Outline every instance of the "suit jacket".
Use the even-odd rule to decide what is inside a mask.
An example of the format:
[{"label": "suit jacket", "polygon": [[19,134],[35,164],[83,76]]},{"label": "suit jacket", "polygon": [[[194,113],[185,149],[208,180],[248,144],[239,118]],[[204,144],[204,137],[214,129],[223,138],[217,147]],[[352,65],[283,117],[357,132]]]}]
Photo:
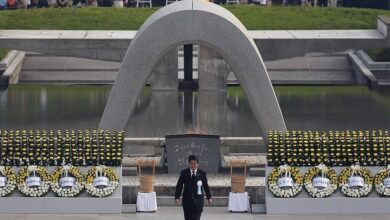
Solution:
[{"label": "suit jacket", "polygon": [[[182,170],[176,186],[175,199],[179,199],[184,185],[183,200],[182,205],[184,206],[190,204],[192,201],[199,210],[203,210],[204,200],[204,192],[206,193],[206,197],[207,199],[211,199],[211,195],[208,183],[207,176],[206,172],[198,168],[197,171],[195,180],[194,181],[191,177],[192,174],[190,168],[189,168]],[[197,181],[200,181],[198,180],[202,181],[202,193],[201,195],[197,195]]]}]

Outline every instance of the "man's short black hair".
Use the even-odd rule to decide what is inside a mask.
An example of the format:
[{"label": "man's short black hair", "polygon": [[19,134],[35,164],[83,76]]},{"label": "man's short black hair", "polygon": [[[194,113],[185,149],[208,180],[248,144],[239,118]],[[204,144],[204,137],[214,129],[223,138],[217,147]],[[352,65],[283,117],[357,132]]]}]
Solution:
[{"label": "man's short black hair", "polygon": [[195,160],[198,164],[199,161],[199,158],[195,155],[190,155],[188,158],[188,162],[189,164],[191,160]]}]

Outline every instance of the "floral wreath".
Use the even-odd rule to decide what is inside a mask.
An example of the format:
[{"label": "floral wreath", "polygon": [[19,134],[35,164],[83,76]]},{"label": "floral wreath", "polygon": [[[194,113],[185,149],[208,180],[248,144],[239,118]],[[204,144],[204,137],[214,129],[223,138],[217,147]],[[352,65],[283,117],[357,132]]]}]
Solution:
[{"label": "floral wreath", "polygon": [[[302,189],[303,182],[303,178],[299,172],[299,168],[295,167],[291,167],[287,165],[283,165],[273,169],[268,177],[268,187],[272,194],[276,197],[282,197],[287,198],[294,197],[299,194]],[[280,187],[278,183],[278,181],[284,178],[288,178],[293,181],[291,181],[291,187]]]},{"label": "floral wreath", "polygon": [[[116,188],[118,187],[119,183],[119,178],[115,171],[112,168],[100,165],[92,168],[89,170],[86,176],[86,184],[85,186],[87,193],[93,196],[98,197],[104,197],[112,195]],[[102,182],[105,182],[106,185],[101,185]]]},{"label": "floral wreath", "polygon": [[3,181],[4,186],[0,187],[0,197],[4,197],[11,193],[15,190],[16,186],[16,176],[14,171],[9,167],[0,166],[0,173],[4,179],[2,180],[5,180],[5,185]]},{"label": "floral wreath", "polygon": [[65,166],[59,167],[54,170],[52,174],[52,178],[51,187],[53,192],[57,194],[57,196],[62,197],[73,197],[77,196],[81,193],[84,188],[85,182],[85,178],[83,174],[81,172],[79,168],[71,165],[67,165]]},{"label": "floral wreath", "polygon": [[[17,185],[19,190],[23,195],[33,197],[40,197],[47,193],[49,191],[50,185],[50,176],[46,169],[44,167],[40,166],[27,166],[29,167],[25,167],[19,171],[17,178]],[[31,177],[30,174],[34,174]],[[29,178],[35,178],[35,179],[31,179]],[[39,180],[37,180],[38,177]]]},{"label": "floral wreath", "polygon": [[390,165],[386,165],[388,166],[386,167],[377,173],[374,180],[375,185],[375,189],[379,195],[386,197],[390,197],[390,187],[386,186],[387,184],[385,186],[385,180],[390,182]]},{"label": "floral wreath", "polygon": [[[333,194],[337,189],[337,178],[336,171],[333,169],[324,165],[324,164],[317,165],[319,166],[309,168],[304,177],[304,185],[309,195],[315,198],[322,198],[327,197]],[[313,183],[314,178],[319,178],[317,177],[326,178],[325,182],[321,182],[323,187],[319,188],[314,186],[314,181]],[[319,179],[319,181],[320,181],[325,179]]]},{"label": "floral wreath", "polygon": [[[370,171],[369,170],[358,165],[353,165],[350,167],[346,168],[340,173],[339,180],[339,185],[341,189],[341,191],[345,196],[352,197],[366,197],[371,192],[373,183],[373,178]],[[352,177],[359,177],[363,179],[364,180],[362,186],[359,187],[361,188],[352,188],[350,185],[350,178]]]}]

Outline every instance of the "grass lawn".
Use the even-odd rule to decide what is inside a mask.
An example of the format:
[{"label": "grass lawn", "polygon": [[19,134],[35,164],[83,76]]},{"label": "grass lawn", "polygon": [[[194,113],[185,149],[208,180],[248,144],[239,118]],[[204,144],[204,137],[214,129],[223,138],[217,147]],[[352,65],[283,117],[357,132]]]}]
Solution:
[{"label": "grass lawn", "polygon": [[371,58],[375,61],[378,62],[389,62],[390,60],[390,48],[385,48],[387,49],[371,49],[366,51]]},{"label": "grass lawn", "polygon": [[[255,5],[232,5],[225,7],[239,18],[248,29],[253,30],[302,29],[368,29],[376,27],[376,17],[379,15],[390,15],[390,11],[369,9],[345,8],[323,8],[301,7],[262,7]],[[148,17],[159,8],[64,8],[60,9],[56,8],[46,8],[48,9],[16,10],[2,11],[0,14],[0,29],[30,29],[83,30],[137,30]]]},{"label": "grass lawn", "polygon": [[[301,7],[263,7],[255,5],[230,5],[225,7],[239,18],[240,21],[250,30],[273,30],[288,29],[292,30],[303,29],[371,29],[376,28],[377,15],[390,15],[390,11],[383,10],[350,8],[323,8]],[[58,30],[137,30],[148,17],[159,8],[45,8],[47,9],[15,10],[2,11],[0,14],[0,29],[35,29]],[[390,60],[390,54],[389,50],[378,49],[369,51],[369,54],[373,56],[375,60]],[[0,57],[1,59],[6,55],[7,50],[0,49]]]},{"label": "grass lawn", "polygon": [[0,49],[0,61],[6,56],[9,50],[5,49]]}]

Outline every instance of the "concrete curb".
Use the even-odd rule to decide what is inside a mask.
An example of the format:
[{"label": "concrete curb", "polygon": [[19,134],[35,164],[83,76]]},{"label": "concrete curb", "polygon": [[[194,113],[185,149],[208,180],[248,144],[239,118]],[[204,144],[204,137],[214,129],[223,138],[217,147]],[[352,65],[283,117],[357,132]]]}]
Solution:
[{"label": "concrete curb", "polygon": [[390,62],[377,62],[372,59],[365,51],[361,50],[360,50],[356,52],[356,54],[363,62],[369,69],[374,71],[377,70],[390,70]]},{"label": "concrete curb", "polygon": [[356,54],[370,71],[372,71],[373,75],[377,78],[378,84],[378,86],[387,86],[389,85],[390,73],[390,62],[377,62],[373,60],[372,59],[365,51],[357,51]]},{"label": "concrete curb", "polygon": [[[9,87],[7,86],[11,84],[15,84],[18,82],[20,74],[22,69],[22,65],[25,57],[25,52],[16,51],[16,55],[12,55],[15,53],[11,53],[10,58],[7,60],[10,60],[5,71],[1,77],[0,78],[0,87],[4,88]],[[13,58],[11,61],[12,56]]]},{"label": "concrete curb", "polygon": [[7,69],[7,68],[13,60],[14,60],[18,53],[19,52],[15,50],[11,50],[11,52],[10,50],[4,59],[0,61],[0,70],[4,70]]},{"label": "concrete curb", "polygon": [[373,74],[370,70],[359,57],[355,54],[351,52],[350,54],[349,52],[349,56],[353,66],[355,68],[355,72],[357,80],[360,84],[366,84],[370,89],[374,89],[378,87],[378,80]]}]

